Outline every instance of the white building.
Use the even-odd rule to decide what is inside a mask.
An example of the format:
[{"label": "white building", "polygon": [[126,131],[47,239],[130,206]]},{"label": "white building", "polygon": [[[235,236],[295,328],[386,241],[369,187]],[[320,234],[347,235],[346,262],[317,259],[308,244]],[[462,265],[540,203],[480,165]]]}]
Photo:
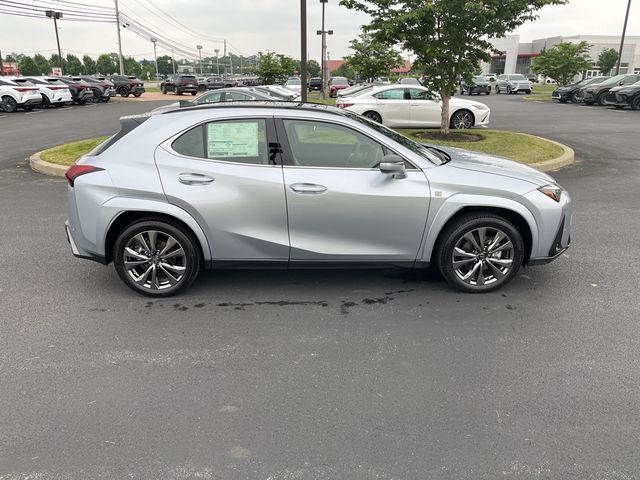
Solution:
[{"label": "white building", "polygon": [[[493,39],[492,43],[499,54],[492,54],[492,62],[482,64],[483,74],[493,73],[498,74],[504,73],[508,74],[519,73],[524,74],[533,73],[530,69],[531,60],[540,54],[540,52],[560,43],[567,42],[578,43],[584,40],[591,45],[590,52],[592,63],[592,68],[582,74],[587,77],[601,75],[596,64],[599,54],[605,49],[612,48],[618,51],[620,42],[620,36],[610,36],[580,35],[564,37],[560,36],[534,40],[528,43],[520,43],[520,35],[510,35],[503,38]],[[620,73],[640,73],[640,36],[626,36],[621,61]]]}]

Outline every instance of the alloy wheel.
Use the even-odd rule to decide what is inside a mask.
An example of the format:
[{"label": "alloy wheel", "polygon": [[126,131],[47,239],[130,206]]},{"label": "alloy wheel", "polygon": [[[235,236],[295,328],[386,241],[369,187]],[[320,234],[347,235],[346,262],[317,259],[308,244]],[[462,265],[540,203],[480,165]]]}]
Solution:
[{"label": "alloy wheel", "polygon": [[147,230],[134,235],[126,244],[123,257],[125,270],[128,276],[139,286],[152,291],[158,291],[170,288],[180,283],[183,279],[187,270],[187,256],[183,247],[175,237],[166,232],[154,230]]},{"label": "alloy wheel", "polygon": [[18,104],[14,98],[7,95],[7,96],[2,97],[0,104],[0,110],[9,113],[15,112],[17,109]]},{"label": "alloy wheel", "polygon": [[472,229],[466,233],[457,241],[452,254],[452,264],[455,273],[461,281],[472,286],[480,286],[489,285],[500,281],[506,277],[513,266],[514,248],[512,241],[506,233],[498,228],[486,227]]},{"label": "alloy wheel", "polygon": [[452,124],[453,128],[458,129],[467,129],[473,127],[474,121],[473,117],[471,113],[467,111],[460,111],[455,113],[452,120]]}]

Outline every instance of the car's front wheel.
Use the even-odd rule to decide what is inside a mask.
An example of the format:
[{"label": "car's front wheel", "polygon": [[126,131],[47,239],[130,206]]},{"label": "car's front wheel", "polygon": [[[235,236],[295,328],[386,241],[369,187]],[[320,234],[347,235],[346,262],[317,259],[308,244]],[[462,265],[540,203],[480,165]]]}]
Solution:
[{"label": "car's front wheel", "polygon": [[631,108],[634,110],[640,110],[640,93],[634,97],[631,103]]},{"label": "car's front wheel", "polygon": [[122,96],[121,97],[127,98],[130,94],[130,92],[129,90],[125,88],[121,88],[118,93]]},{"label": "car's front wheel", "polygon": [[363,114],[363,116],[368,118],[374,122],[382,124],[382,117],[376,112],[370,111],[368,111]]},{"label": "car's front wheel", "polygon": [[467,110],[460,110],[455,112],[451,118],[450,127],[456,129],[465,129],[472,128],[475,122],[473,114]]},{"label": "car's front wheel", "polygon": [[579,103],[582,101],[582,97],[579,91],[575,91],[577,92],[573,92],[571,96],[571,102],[575,104],[575,103]]},{"label": "car's front wheel", "polygon": [[609,92],[603,92],[597,96],[597,101],[598,105],[603,106],[605,106],[606,105],[605,100],[606,102],[606,97],[608,93]]},{"label": "car's front wheel", "polygon": [[149,219],[132,224],[121,233],[115,243],[113,255],[116,271],[127,286],[144,295],[156,297],[165,297],[173,295],[190,285],[198,275],[201,264],[201,254],[195,239],[176,224],[170,223],[163,220]]},{"label": "car's front wheel", "polygon": [[471,293],[482,293],[492,291],[504,285],[514,278],[523,262],[524,252],[524,244],[521,235],[513,225],[502,217],[490,214],[475,213],[461,216],[448,225],[442,235],[436,251],[438,265],[445,279],[457,289]]}]

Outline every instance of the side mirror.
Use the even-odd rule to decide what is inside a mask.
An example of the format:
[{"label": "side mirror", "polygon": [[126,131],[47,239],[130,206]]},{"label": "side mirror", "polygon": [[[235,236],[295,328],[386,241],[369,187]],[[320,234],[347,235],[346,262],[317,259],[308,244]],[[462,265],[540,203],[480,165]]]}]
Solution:
[{"label": "side mirror", "polygon": [[393,178],[397,179],[406,177],[406,171],[404,161],[402,158],[396,155],[385,155],[382,161],[379,165],[380,173],[387,174],[391,174]]}]

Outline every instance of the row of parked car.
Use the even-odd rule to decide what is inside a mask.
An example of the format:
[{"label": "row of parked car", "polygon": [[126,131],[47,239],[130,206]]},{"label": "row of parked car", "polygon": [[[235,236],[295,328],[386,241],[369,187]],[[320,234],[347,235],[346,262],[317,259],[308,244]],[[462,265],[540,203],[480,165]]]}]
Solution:
[{"label": "row of parked car", "polygon": [[145,92],[143,82],[135,77],[116,75],[108,77],[96,75],[94,76],[38,76],[0,77],[0,110],[10,114],[20,108],[30,112],[35,108],[61,107],[65,105],[107,102],[118,93],[125,98],[131,95],[138,97]]},{"label": "row of parked car", "polygon": [[608,76],[601,76],[584,79],[579,82],[569,85],[557,88],[552,94],[552,98],[562,103],[570,102],[575,103],[584,103],[588,105],[613,106],[618,109],[622,109],[626,107],[630,107],[634,110],[640,110],[640,74],[623,74],[612,77]]}]

